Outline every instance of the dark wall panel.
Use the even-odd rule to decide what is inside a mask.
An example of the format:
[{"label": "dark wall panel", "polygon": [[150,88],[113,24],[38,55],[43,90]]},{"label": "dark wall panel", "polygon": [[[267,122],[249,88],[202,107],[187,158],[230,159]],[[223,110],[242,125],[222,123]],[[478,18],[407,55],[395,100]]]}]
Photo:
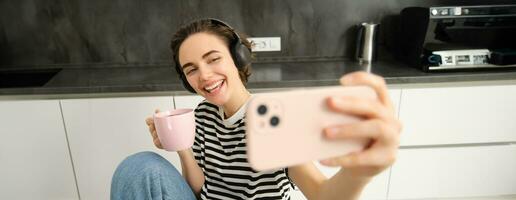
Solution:
[{"label": "dark wall panel", "polygon": [[[282,52],[259,54],[260,58],[274,58],[285,59],[294,58],[317,59],[329,57],[352,57],[355,35],[354,25],[364,21],[373,22],[382,22],[382,30],[388,30],[395,25],[392,21],[402,8],[408,6],[499,4],[516,3],[515,0],[499,0],[495,1],[475,0],[370,0],[366,1],[348,0],[222,0],[218,1],[208,0],[108,0],[18,0],[14,1],[0,1],[0,66],[63,64],[113,63],[120,64],[145,63],[169,63],[171,59],[168,46],[170,37],[180,25],[195,18],[212,17],[223,19],[239,30],[256,37],[271,36],[282,36]],[[382,41],[393,37],[392,33],[384,32]]]}]

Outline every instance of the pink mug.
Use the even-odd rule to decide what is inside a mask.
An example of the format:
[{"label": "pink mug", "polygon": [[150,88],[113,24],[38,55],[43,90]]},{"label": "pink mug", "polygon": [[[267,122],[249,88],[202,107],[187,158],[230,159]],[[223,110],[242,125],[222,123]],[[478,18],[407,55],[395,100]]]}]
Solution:
[{"label": "pink mug", "polygon": [[163,148],[168,151],[178,151],[190,148],[193,144],[195,136],[195,122],[194,113],[193,109],[174,109],[176,110],[171,110],[157,113],[153,115],[154,122],[158,137],[161,143]]}]

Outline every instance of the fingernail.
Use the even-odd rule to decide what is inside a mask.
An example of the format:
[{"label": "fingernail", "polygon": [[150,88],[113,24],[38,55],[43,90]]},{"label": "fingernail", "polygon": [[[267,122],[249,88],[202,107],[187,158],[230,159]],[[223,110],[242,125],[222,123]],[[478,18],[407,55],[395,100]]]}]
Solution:
[{"label": "fingernail", "polygon": [[337,100],[333,102],[333,107],[339,109],[344,109],[344,110],[349,107],[353,106],[352,100],[353,101],[352,97],[343,96],[335,99]]},{"label": "fingernail", "polygon": [[331,97],[331,101],[334,106],[336,106],[340,104],[342,104],[343,101],[339,98],[337,97]]},{"label": "fingernail", "polygon": [[330,127],[332,128],[326,128],[326,129],[325,133],[326,137],[331,138],[335,137],[335,135],[339,132],[339,128],[335,127]]},{"label": "fingernail", "polygon": [[324,159],[326,160],[320,160],[319,162],[324,165],[331,165],[332,163],[332,161],[328,159]]}]

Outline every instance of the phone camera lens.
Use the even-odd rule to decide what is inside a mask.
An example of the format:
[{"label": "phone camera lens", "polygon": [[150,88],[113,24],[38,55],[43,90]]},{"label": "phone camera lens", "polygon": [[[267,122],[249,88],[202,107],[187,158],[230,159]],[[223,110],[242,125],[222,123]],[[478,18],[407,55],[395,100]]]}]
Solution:
[{"label": "phone camera lens", "polygon": [[280,121],[278,117],[277,116],[273,116],[270,120],[271,127],[272,126],[274,127],[278,125]]},{"label": "phone camera lens", "polygon": [[258,108],[258,112],[260,115],[264,115],[267,111],[267,107],[264,105],[260,105]]}]

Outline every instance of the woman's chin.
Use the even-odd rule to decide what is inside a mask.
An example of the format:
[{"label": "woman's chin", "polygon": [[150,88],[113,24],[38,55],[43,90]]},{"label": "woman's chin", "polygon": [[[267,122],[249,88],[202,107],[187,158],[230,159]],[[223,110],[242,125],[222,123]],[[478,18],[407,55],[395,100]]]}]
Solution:
[{"label": "woman's chin", "polygon": [[219,96],[215,97],[205,97],[207,101],[213,104],[220,106],[224,105],[227,101],[226,99]]}]

